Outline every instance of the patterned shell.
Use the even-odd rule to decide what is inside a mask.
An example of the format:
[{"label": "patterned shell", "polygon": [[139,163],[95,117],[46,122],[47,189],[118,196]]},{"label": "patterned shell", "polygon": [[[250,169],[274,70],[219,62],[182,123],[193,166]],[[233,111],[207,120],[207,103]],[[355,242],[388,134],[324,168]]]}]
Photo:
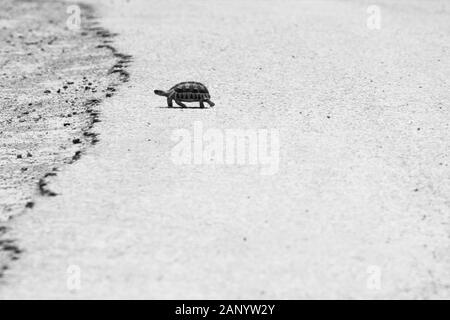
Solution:
[{"label": "patterned shell", "polygon": [[198,82],[182,82],[173,87],[168,91],[175,91],[176,98],[185,101],[199,101],[203,99],[211,99],[207,87],[202,84]]},{"label": "patterned shell", "polygon": [[202,83],[196,82],[184,82],[177,84],[170,89],[170,91],[174,90],[175,92],[180,93],[198,93],[209,94],[208,89]]}]

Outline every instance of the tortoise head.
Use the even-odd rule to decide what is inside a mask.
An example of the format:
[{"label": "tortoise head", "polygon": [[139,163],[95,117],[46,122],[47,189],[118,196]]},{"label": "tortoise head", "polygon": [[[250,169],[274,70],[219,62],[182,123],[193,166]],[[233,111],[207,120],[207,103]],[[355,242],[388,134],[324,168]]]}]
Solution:
[{"label": "tortoise head", "polygon": [[154,90],[154,92],[156,95],[163,96],[168,96],[168,93],[166,91],[160,90]]}]

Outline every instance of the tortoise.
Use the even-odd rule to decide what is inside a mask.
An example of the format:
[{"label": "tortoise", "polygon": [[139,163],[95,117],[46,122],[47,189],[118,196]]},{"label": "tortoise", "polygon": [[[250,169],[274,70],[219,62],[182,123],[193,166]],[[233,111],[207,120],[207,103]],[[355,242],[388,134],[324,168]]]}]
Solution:
[{"label": "tortoise", "polygon": [[215,104],[210,100],[210,95],[206,86],[201,83],[189,81],[190,82],[182,82],[177,84],[167,91],[159,90],[153,90],[156,95],[168,97],[167,98],[168,107],[173,107],[173,100],[181,107],[186,108],[186,105],[182,102],[199,102],[201,108],[204,108],[204,102],[208,103],[212,108]]}]

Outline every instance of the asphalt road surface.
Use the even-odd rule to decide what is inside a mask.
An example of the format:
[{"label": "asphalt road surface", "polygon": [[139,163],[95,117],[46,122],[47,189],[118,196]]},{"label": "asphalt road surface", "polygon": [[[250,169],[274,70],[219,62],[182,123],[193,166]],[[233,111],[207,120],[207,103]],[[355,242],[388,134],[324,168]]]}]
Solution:
[{"label": "asphalt road surface", "polygon": [[[97,5],[103,26],[119,34],[114,45],[122,52],[133,55],[130,81],[112,98],[101,105],[101,122],[95,125],[101,141],[52,180],[50,187],[61,195],[38,200],[33,211],[13,220],[11,227],[25,253],[10,268],[0,289],[0,297],[79,298],[252,298],[450,298],[450,173],[449,140],[450,4],[446,1],[376,1],[381,18],[379,26],[366,23],[374,14],[367,1],[252,1],[248,0],[186,1],[104,1]],[[252,150],[258,154],[256,164],[247,159],[240,163],[220,163],[220,154],[212,164],[195,157],[205,149],[199,127],[216,138],[226,136],[230,129],[261,133]],[[215,108],[166,108],[166,100],[152,92],[191,79],[208,85]],[[190,135],[193,150],[182,149],[193,157],[192,164],[181,164],[174,151]],[[263,153],[270,154],[271,170],[264,172]],[[218,139],[216,151],[232,152]],[[266,133],[273,134],[266,145],[260,143]]]}]

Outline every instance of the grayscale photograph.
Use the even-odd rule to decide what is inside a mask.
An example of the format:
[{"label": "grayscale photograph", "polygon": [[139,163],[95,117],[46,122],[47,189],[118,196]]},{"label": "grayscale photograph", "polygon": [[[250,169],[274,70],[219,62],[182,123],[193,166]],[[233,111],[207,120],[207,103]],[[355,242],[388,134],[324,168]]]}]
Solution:
[{"label": "grayscale photograph", "polygon": [[280,308],[268,300],[450,300],[450,0],[0,0],[0,300],[262,300],[256,304],[178,305],[169,311],[181,319],[218,315],[273,315]]}]

